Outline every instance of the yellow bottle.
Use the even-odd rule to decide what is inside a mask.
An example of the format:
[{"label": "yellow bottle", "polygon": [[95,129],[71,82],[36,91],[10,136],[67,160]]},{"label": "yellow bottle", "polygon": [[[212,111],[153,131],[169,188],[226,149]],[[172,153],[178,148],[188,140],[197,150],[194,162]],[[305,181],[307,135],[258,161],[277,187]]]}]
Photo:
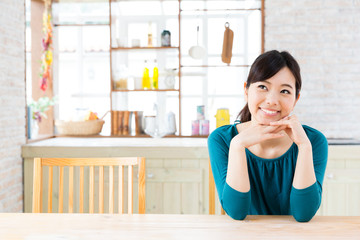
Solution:
[{"label": "yellow bottle", "polygon": [[142,88],[145,89],[150,89],[151,85],[150,87],[150,81],[149,70],[147,66],[147,62],[145,59],[145,67],[143,73],[142,84]]},{"label": "yellow bottle", "polygon": [[154,89],[158,89],[158,79],[159,75],[158,71],[157,62],[155,59],[154,62],[153,74],[152,81],[152,88]]},{"label": "yellow bottle", "polygon": [[215,116],[216,118],[216,128],[220,127],[221,126],[230,124],[230,118],[229,109],[225,108],[219,108],[221,109],[217,109],[217,112]]}]

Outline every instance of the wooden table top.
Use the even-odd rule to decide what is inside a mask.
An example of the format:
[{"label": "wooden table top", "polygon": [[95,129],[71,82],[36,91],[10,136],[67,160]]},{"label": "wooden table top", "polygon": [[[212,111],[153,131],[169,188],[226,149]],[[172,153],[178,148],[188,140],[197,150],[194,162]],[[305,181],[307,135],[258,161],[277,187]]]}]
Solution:
[{"label": "wooden table top", "polygon": [[249,216],[243,221],[232,220],[229,216],[211,215],[157,215],[153,214],[137,215],[83,214],[44,214],[22,213],[0,213],[0,240],[14,239],[39,240],[69,240],[82,239],[86,240],[97,239],[109,240],[114,239],[124,239],[128,240],[135,239],[204,239],[209,240],[214,239],[218,240],[229,239],[333,239],[360,239],[360,217],[317,216],[307,223],[297,223],[292,216]]}]

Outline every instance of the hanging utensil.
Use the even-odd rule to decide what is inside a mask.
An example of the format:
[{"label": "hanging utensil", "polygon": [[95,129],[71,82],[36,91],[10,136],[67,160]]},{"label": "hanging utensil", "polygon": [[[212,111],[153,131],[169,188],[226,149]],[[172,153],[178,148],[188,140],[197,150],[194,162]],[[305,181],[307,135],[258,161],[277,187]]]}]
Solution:
[{"label": "hanging utensil", "polygon": [[232,55],[232,50],[234,33],[233,32],[229,27],[229,23],[227,21],[225,24],[225,28],[223,44],[222,57],[222,62],[226,63],[229,65],[231,61]]},{"label": "hanging utensil", "polygon": [[189,50],[189,54],[192,58],[196,59],[200,59],[204,57],[205,55],[205,49],[203,47],[199,46],[199,26],[197,26],[197,44],[196,46],[192,46]]}]

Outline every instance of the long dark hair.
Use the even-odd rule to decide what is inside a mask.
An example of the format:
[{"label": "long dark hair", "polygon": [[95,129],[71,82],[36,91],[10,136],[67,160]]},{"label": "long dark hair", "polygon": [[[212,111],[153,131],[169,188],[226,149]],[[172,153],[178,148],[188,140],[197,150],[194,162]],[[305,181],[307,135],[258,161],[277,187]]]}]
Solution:
[{"label": "long dark hair", "polygon": [[[295,78],[296,82],[295,84],[296,90],[296,97],[297,99],[301,89],[302,81],[301,82],[300,68],[297,62],[292,55],[285,51],[280,52],[276,50],[272,50],[264,53],[257,57],[251,67],[246,84],[247,90],[251,84],[257,82],[266,80],[272,77],[282,69],[285,67],[289,68]],[[251,120],[251,114],[248,107],[248,104],[246,104],[239,114],[237,118],[240,118],[240,122],[246,122]]]}]

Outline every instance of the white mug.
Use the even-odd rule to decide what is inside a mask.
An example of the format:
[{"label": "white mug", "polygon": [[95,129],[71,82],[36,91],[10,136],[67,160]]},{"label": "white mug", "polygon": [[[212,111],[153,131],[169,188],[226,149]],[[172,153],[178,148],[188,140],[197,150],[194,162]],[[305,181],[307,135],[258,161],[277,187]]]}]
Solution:
[{"label": "white mug", "polygon": [[140,39],[132,39],[132,47],[140,47]]}]

